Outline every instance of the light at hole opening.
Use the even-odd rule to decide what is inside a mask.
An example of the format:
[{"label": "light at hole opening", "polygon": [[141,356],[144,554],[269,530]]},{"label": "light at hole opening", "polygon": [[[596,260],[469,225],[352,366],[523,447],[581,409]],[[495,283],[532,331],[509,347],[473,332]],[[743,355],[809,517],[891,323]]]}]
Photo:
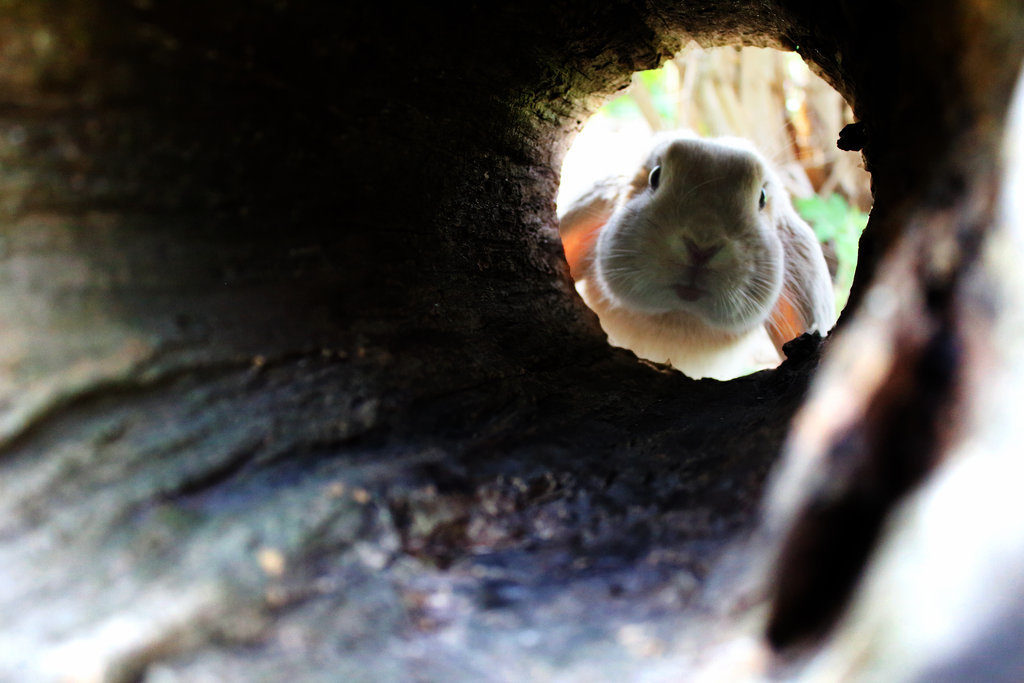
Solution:
[{"label": "light at hole opening", "polygon": [[837,313],[847,301],[856,263],[858,242],[870,205],[869,179],[859,154],[841,151],[834,145],[840,129],[853,120],[852,112],[838,93],[810,71],[797,54],[758,48],[717,48],[704,50],[693,43],[659,69],[635,74],[630,88],[596,112],[578,134],[564,161],[558,203],[561,210],[599,179],[629,172],[638,166],[655,133],[680,129],[690,130],[704,137],[737,136],[750,140],[777,168],[797,209],[822,242],[833,277]]}]

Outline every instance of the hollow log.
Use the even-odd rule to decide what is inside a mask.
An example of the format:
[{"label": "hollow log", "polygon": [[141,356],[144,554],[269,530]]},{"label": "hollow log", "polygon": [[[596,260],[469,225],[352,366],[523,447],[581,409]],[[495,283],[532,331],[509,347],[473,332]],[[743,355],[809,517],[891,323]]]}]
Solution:
[{"label": "hollow log", "polygon": [[[0,10],[0,537],[0,677],[15,680],[595,680],[724,671],[734,676],[888,673],[906,677],[1020,670],[1020,654],[985,635],[1021,633],[1018,613],[933,602],[935,585],[910,592],[903,569],[941,561],[955,546],[933,545],[924,509],[959,510],[956,485],[971,481],[972,452],[1012,453],[1012,404],[1018,360],[1015,230],[1023,213],[999,204],[1006,174],[1003,139],[1024,46],[1024,8],[1006,0],[814,2],[494,2],[444,10],[317,1],[10,0]],[[611,347],[573,289],[557,235],[554,202],[561,156],[588,115],[641,69],[654,68],[691,39],[705,45],[753,44],[797,51],[850,101],[860,122],[843,139],[863,149],[876,196],[851,305],[829,340],[797,339],[781,368],[728,382],[695,381]],[[949,574],[949,593],[1009,606],[1024,595],[1010,578],[990,579],[1000,548],[1020,547],[1023,536],[982,505],[953,541],[969,544],[978,566]],[[902,658],[911,623],[927,622],[931,603],[976,620]],[[1006,458],[980,464],[981,480],[1009,482]]]}]

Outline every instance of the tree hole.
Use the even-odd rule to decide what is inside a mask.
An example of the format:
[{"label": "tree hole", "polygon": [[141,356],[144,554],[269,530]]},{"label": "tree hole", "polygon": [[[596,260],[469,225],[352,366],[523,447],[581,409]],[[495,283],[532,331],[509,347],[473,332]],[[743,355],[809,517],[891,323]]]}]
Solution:
[{"label": "tree hole", "polygon": [[795,54],[756,47],[702,49],[694,43],[656,70],[634,73],[630,87],[596,112],[578,134],[564,160],[557,200],[563,245],[578,292],[597,315],[612,345],[628,348],[644,359],[670,364],[691,377],[731,378],[779,365],[784,356],[782,345],[805,332],[828,333],[848,299],[856,264],[858,243],[871,204],[870,181],[859,154],[838,149],[839,130],[854,120],[849,104]]}]

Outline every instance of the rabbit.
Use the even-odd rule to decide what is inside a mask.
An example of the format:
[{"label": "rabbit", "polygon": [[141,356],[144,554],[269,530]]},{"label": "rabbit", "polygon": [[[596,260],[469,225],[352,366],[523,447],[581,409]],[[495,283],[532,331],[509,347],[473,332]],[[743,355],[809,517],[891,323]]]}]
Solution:
[{"label": "rabbit", "polygon": [[560,218],[560,232],[570,272],[585,303],[594,310],[611,344],[631,349],[638,357],[671,365],[691,377],[727,378],[780,363],[782,344],[805,332],[827,333],[835,320],[834,293],[822,249],[810,227],[797,214],[776,172],[748,141],[737,138],[702,139],[679,134],[658,141],[634,176],[601,180],[568,207]]}]

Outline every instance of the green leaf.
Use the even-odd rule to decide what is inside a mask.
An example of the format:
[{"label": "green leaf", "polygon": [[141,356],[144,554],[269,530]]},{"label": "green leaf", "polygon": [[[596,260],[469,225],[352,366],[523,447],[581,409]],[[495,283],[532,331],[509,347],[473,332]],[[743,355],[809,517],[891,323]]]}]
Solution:
[{"label": "green leaf", "polygon": [[810,224],[821,243],[832,243],[835,250],[838,262],[835,285],[838,309],[846,303],[856,267],[860,236],[867,222],[868,216],[850,205],[841,195],[833,194],[827,198],[816,196],[805,198],[794,198],[793,203],[799,214]]}]

